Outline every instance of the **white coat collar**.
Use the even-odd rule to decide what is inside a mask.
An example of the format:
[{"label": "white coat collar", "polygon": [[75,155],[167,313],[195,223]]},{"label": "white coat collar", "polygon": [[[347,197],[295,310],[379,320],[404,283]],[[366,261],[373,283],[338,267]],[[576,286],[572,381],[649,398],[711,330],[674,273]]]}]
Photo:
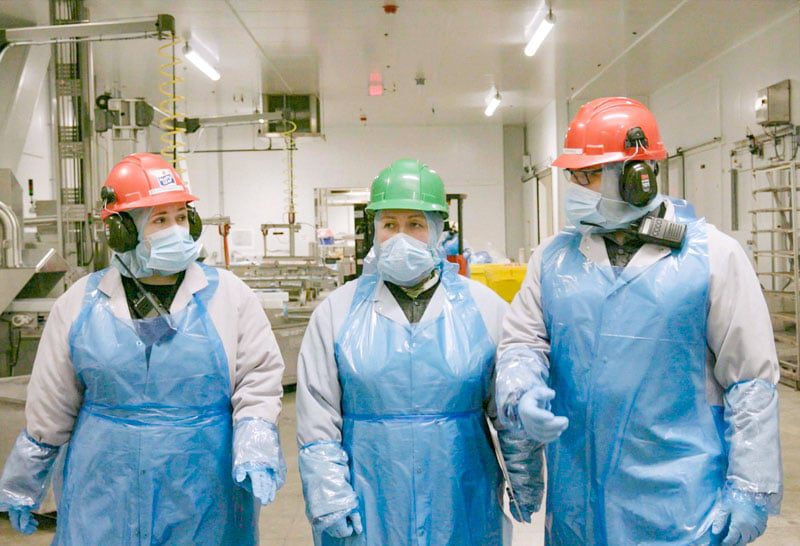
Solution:
[{"label": "white coat collar", "polygon": [[[120,272],[114,267],[110,266],[98,285],[98,289],[108,297],[112,311],[116,317],[131,319]],[[209,284],[201,267],[195,261],[187,268],[185,276],[176,294],[170,307],[170,313],[175,313],[186,307],[195,293],[205,288]]]},{"label": "white coat collar", "polygon": [[[672,253],[672,249],[666,246],[648,243],[644,244],[636,253],[626,267],[623,273],[618,279],[614,279],[604,239],[602,235],[590,232],[583,234],[580,245],[580,251],[587,259],[601,266],[601,270],[613,281],[626,283],[639,275],[659,261]],[[666,205],[665,220],[675,221],[676,216],[674,206],[667,198]]]},{"label": "white coat collar", "polygon": [[[405,314],[393,295],[383,281],[379,279],[372,297],[376,312],[394,322],[408,325],[409,322]],[[441,313],[444,307],[444,303],[446,296],[446,292],[441,281],[440,281],[420,321],[420,323],[436,319]]]}]

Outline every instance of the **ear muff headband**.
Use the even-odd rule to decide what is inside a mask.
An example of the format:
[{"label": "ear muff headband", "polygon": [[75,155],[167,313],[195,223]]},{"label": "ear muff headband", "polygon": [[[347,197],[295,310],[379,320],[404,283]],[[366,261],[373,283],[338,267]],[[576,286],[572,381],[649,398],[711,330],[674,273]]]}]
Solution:
[{"label": "ear muff headband", "polygon": [[[623,165],[623,169],[619,181],[619,193],[624,201],[634,206],[642,207],[648,204],[658,193],[657,179],[658,165],[653,169],[648,162],[639,160],[626,160]],[[626,149],[635,148],[631,157],[636,157],[640,149],[646,150],[648,143],[647,137],[641,127],[636,126],[628,130],[624,144]]]}]

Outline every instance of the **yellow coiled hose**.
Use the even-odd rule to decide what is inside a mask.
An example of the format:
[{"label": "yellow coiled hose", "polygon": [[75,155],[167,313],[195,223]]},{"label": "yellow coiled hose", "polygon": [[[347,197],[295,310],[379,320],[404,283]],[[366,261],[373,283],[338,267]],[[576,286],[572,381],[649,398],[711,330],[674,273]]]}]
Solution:
[{"label": "yellow coiled hose", "polygon": [[177,85],[183,82],[183,78],[176,74],[176,67],[183,62],[175,54],[175,47],[180,43],[180,39],[174,33],[169,41],[158,48],[158,55],[166,60],[159,66],[159,74],[164,78],[159,85],[159,91],[164,97],[159,103],[159,108],[167,115],[160,120],[159,125],[162,131],[160,138],[162,145],[160,152],[163,158],[172,164],[178,173],[184,172],[179,166],[185,157],[179,155],[179,149],[183,144],[179,140],[179,135],[186,132],[185,127],[177,127],[177,122],[185,117],[184,113],[178,111],[178,103],[186,98],[177,94]]}]

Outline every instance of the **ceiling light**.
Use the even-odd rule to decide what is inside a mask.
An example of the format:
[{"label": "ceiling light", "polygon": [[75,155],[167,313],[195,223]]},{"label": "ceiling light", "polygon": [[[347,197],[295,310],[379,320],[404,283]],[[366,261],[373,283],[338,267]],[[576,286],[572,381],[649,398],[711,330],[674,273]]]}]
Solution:
[{"label": "ceiling light", "polygon": [[537,51],[544,41],[552,29],[555,23],[555,18],[550,10],[547,15],[541,20],[531,38],[524,49],[524,54],[529,57],[534,56]]},{"label": "ceiling light", "polygon": [[191,48],[188,42],[184,46],[183,51],[184,57],[192,63],[197,68],[213,81],[216,81],[220,79],[220,73],[195,50]]},{"label": "ceiling light", "polygon": [[491,117],[495,112],[497,108],[501,102],[501,96],[499,92],[495,91],[493,96],[492,94],[489,99],[484,113],[487,117]]}]

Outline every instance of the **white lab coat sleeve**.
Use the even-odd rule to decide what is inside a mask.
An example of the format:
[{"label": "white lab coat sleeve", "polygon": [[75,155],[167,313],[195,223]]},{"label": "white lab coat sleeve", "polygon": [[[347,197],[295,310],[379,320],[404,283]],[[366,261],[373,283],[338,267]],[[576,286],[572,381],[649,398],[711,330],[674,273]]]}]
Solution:
[{"label": "white lab coat sleeve", "polygon": [[281,410],[282,382],[284,363],[279,347],[266,315],[255,293],[239,279],[230,273],[221,271],[221,275],[226,275],[225,282],[233,282],[235,285],[231,291],[237,299],[225,307],[236,311],[237,331],[236,357],[232,397],[233,417],[235,423],[247,418],[261,419],[276,425]]},{"label": "white lab coat sleeve", "polygon": [[337,324],[341,324],[348,311],[355,288],[355,281],[338,289],[319,305],[312,315],[302,342],[298,358],[298,377],[296,401],[297,406],[297,440],[300,447],[315,442],[341,442],[342,411],[341,400],[342,395],[334,351],[335,338],[337,331]]},{"label": "white lab coat sleeve", "polygon": [[543,253],[554,238],[546,240],[534,251],[528,264],[526,275],[520,290],[513,300],[509,311],[505,316],[502,331],[502,336],[498,349],[498,356],[501,360],[504,353],[514,348],[524,348],[533,350],[541,354],[545,359],[549,356],[550,344],[549,335],[546,329],[542,307],[542,299],[540,277]]},{"label": "white lab coat sleeve", "polygon": [[775,385],[779,378],[779,369],[770,316],[757,276],[743,249],[737,241],[722,233],[712,226],[708,226],[708,245],[710,272],[708,313],[707,320],[707,344],[715,356],[714,376],[723,389],[728,389],[732,384],[760,378]]},{"label": "white lab coat sleeve", "polygon": [[352,486],[347,454],[342,445],[342,415],[341,402],[342,396],[334,350],[336,336],[347,315],[357,282],[353,281],[338,289],[319,305],[312,315],[301,346],[298,362],[297,407],[297,440],[299,447],[298,463],[306,505],[306,512],[317,534],[358,507],[358,500]]},{"label": "white lab coat sleeve", "polygon": [[70,356],[69,333],[82,308],[87,276],[76,283],[64,294],[55,301],[47,319],[34,362],[31,378],[28,386],[26,408],[26,429],[29,436],[38,442],[59,447],[69,441],[73,427],[83,400],[83,387],[76,375]]},{"label": "white lab coat sleeve", "polygon": [[512,302],[511,307],[504,320],[502,338],[499,345],[495,386],[495,393],[498,412],[498,418],[504,427],[520,432],[521,428],[517,411],[518,402],[526,392],[538,385],[546,384],[549,377],[549,360],[550,342],[544,319],[540,278],[543,252],[554,239],[548,239],[534,251],[529,262],[525,278],[520,290]]},{"label": "white lab coat sleeve", "polygon": [[[535,443],[506,429],[498,418],[494,394],[496,373],[494,361],[487,390],[486,413],[496,431],[503,465],[508,475],[509,485],[514,496],[511,509],[517,520],[530,520],[530,515],[539,510],[544,490],[544,463],[543,446]],[[498,344],[502,336],[503,320],[510,306],[488,287],[471,280],[467,280],[472,295],[480,312],[494,347]]]}]

